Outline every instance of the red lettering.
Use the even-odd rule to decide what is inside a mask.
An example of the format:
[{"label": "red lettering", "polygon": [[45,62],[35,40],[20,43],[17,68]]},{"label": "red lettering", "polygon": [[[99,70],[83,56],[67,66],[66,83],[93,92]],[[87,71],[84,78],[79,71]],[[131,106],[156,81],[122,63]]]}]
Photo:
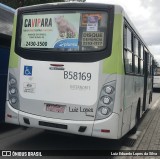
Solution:
[{"label": "red lettering", "polygon": [[41,23],[41,19],[38,19],[38,27],[39,27]]},{"label": "red lettering", "polygon": [[36,26],[35,25],[35,19],[32,19],[32,27]]}]

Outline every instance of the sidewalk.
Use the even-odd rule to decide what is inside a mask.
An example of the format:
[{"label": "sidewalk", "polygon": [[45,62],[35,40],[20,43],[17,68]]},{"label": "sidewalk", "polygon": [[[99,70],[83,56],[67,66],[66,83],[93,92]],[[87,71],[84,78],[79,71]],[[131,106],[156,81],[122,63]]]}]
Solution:
[{"label": "sidewalk", "polygon": [[[153,105],[150,109],[144,116],[139,126],[138,125],[138,130],[136,134],[132,136],[129,137],[132,139],[136,139],[136,141],[132,147],[127,147],[123,146],[121,150],[150,150],[148,151],[156,150],[160,151],[160,99],[158,99]],[[122,157],[116,157],[116,159],[160,159],[160,156],[155,157],[149,156],[143,156],[135,157],[127,156],[129,157],[124,156]]]},{"label": "sidewalk", "polygon": [[152,118],[150,122],[148,124],[144,135],[139,144],[137,148],[137,150],[160,150],[160,103],[158,103],[157,107],[151,108],[152,114]]}]

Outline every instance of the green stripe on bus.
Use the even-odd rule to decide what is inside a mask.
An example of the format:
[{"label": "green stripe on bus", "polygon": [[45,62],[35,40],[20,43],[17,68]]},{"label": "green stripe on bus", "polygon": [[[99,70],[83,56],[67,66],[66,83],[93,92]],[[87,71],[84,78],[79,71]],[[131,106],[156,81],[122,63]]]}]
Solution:
[{"label": "green stripe on bus", "polygon": [[122,50],[123,48],[122,43],[123,45],[122,39],[123,41],[122,26],[123,28],[122,23],[123,18],[122,15],[118,14],[116,14],[114,18],[114,24],[113,33],[112,50],[111,56],[107,58],[103,61],[103,73],[108,74],[124,74],[124,66],[122,56],[123,50]]},{"label": "green stripe on bus", "polygon": [[15,41],[16,37],[15,39],[16,35],[16,28],[17,16],[14,16],[14,23],[12,24],[14,24],[13,28],[12,39],[11,46],[10,55],[9,64],[9,68],[18,68],[18,56],[15,52],[14,50],[15,48]]}]

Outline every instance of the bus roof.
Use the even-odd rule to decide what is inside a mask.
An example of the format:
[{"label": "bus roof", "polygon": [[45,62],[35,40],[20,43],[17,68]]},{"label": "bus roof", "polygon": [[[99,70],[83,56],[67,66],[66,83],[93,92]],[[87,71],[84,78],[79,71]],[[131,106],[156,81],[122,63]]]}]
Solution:
[{"label": "bus roof", "polygon": [[12,33],[13,19],[15,11],[14,9],[1,3],[0,4],[0,34],[9,35],[10,37]]}]

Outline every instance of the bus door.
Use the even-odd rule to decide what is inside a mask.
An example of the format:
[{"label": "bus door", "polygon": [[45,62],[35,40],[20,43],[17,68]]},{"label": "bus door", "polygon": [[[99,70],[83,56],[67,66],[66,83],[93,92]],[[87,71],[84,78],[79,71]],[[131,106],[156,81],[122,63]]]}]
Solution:
[{"label": "bus door", "polygon": [[147,107],[146,103],[147,104],[148,104],[147,102],[148,100],[147,99],[147,95],[148,87],[147,89],[148,85],[148,65],[149,55],[147,51],[145,49],[144,52],[144,86],[143,101],[143,110],[141,111],[145,111]]}]

